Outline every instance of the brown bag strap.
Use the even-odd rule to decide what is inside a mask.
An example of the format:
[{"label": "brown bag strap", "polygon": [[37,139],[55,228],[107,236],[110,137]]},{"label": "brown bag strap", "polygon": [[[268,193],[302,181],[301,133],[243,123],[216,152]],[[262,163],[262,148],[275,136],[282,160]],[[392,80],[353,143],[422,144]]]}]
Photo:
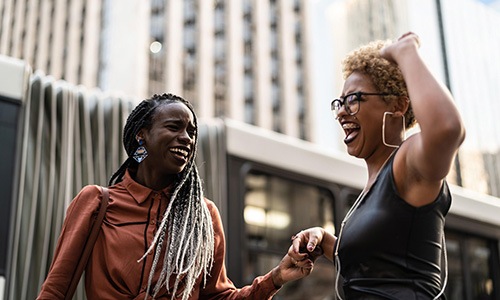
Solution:
[{"label": "brown bag strap", "polygon": [[99,211],[97,216],[93,223],[82,254],[66,294],[65,299],[68,300],[72,299],[81,277],[84,270],[86,268],[87,262],[92,251],[97,238],[104,218],[108,203],[109,199],[109,190],[105,187],[101,187],[102,199]]}]

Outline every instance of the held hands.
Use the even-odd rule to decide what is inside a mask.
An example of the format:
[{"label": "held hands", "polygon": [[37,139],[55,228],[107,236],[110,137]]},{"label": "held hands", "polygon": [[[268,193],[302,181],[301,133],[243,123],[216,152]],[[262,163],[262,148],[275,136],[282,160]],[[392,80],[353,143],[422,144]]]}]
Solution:
[{"label": "held hands", "polygon": [[[294,259],[300,261],[311,256],[316,258],[324,254],[327,259],[333,261],[333,251],[336,239],[336,237],[332,234],[320,227],[314,227],[302,231],[298,233],[292,237],[292,244],[288,251],[288,255]],[[322,252],[318,253],[318,249]]]},{"label": "held hands", "polygon": [[[320,227],[315,227],[305,230],[301,231],[292,237],[292,244],[289,250],[288,254],[296,259],[300,260],[307,256],[315,250],[316,246],[321,245],[323,237],[325,233],[324,229]],[[305,250],[307,251],[300,251]]]},{"label": "held hands", "polygon": [[387,45],[380,50],[380,55],[384,58],[396,64],[400,55],[406,55],[411,52],[416,53],[420,45],[420,41],[419,36],[412,32],[408,32],[404,34],[396,41]]},{"label": "held hands", "polygon": [[313,261],[308,259],[303,261],[297,262],[291,257],[287,253],[283,258],[277,267],[272,270],[272,277],[274,285],[279,288],[286,283],[292,281],[305,277],[311,273],[313,268]]},{"label": "held hands", "polygon": [[[321,247],[316,247],[317,243],[312,246],[311,251],[307,250],[305,246],[301,246],[299,240],[299,235],[304,235],[310,231],[316,232],[312,229],[307,229],[309,230],[303,231],[292,237],[292,244],[289,249],[287,255],[285,255],[278,266],[273,269],[272,274],[273,281],[276,287],[278,288],[288,282],[303,278],[307,276],[312,272],[315,260],[323,254]],[[317,227],[316,229],[322,230],[321,228]],[[294,251],[296,247],[297,252]]]}]

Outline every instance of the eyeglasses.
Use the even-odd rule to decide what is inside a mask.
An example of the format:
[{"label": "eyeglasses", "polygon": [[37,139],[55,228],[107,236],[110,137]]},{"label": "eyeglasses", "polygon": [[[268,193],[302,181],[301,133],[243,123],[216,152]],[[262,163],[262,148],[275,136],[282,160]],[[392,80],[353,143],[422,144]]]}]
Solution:
[{"label": "eyeglasses", "polygon": [[372,96],[370,95],[382,96],[395,95],[388,93],[367,93],[359,91],[357,92],[351,93],[337,99],[334,99],[331,103],[331,110],[335,118],[338,119],[339,110],[343,105],[346,111],[350,116],[355,115],[359,111],[360,105],[360,101],[362,96]]},{"label": "eyeglasses", "polygon": [[335,118],[338,119],[339,111],[342,106],[344,106],[347,113],[352,116],[359,112],[361,97],[364,96],[385,96],[392,95],[389,93],[367,93],[358,91],[346,95],[337,99],[334,99],[331,103],[331,110]]}]

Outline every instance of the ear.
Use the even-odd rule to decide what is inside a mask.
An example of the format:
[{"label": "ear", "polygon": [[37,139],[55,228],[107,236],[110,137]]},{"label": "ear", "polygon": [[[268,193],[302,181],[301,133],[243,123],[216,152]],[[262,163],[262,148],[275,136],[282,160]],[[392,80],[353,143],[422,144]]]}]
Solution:
[{"label": "ear", "polygon": [[401,96],[394,105],[394,115],[398,117],[404,116],[409,107],[410,103],[410,101],[408,97],[406,96]]},{"label": "ear", "polygon": [[144,133],[144,128],[141,128],[138,132],[135,137],[136,141],[143,140],[144,140],[145,132]]}]

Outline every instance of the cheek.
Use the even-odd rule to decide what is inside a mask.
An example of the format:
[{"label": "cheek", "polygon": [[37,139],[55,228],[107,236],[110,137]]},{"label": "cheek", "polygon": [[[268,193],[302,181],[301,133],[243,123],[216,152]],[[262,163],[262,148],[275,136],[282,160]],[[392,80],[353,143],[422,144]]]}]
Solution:
[{"label": "cheek", "polygon": [[382,121],[382,116],[378,117],[380,116],[374,114],[374,115],[367,116],[361,121],[360,119],[360,124],[362,121],[362,133],[365,139],[374,140],[381,139],[382,129],[383,126]]}]

